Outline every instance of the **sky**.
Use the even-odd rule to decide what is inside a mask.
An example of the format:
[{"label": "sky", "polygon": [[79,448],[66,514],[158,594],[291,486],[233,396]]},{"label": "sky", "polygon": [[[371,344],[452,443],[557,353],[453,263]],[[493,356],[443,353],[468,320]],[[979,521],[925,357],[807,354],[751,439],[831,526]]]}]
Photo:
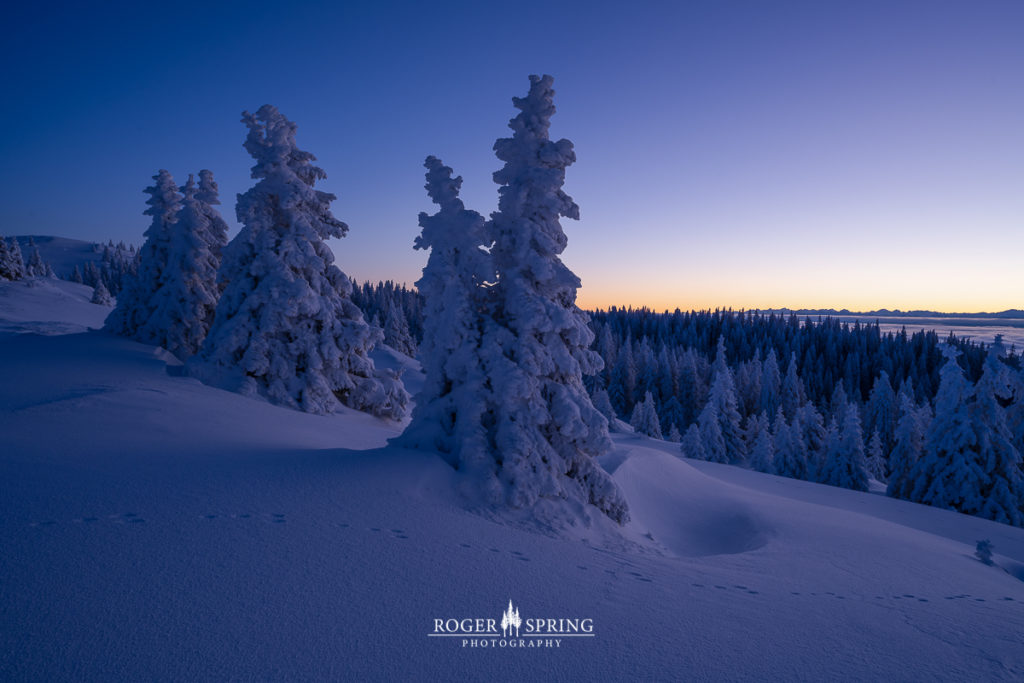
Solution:
[{"label": "sky", "polygon": [[332,212],[351,227],[347,238],[331,242],[339,267],[354,278],[415,283],[427,257],[413,248],[419,211],[434,212],[423,188],[423,158],[435,154],[464,178],[463,201],[486,216],[497,208],[495,138],[508,136],[513,97],[526,94],[529,74],[553,74],[556,90],[552,137],[573,140],[578,161],[568,169],[565,189],[581,207],[581,221],[561,221],[570,241],[562,259],[583,279],[578,302],[586,308],[626,305],[656,308],[806,308],[992,311],[1024,307],[1024,1],[966,0],[962,2],[877,0],[610,2],[251,2],[199,3],[20,3],[6,10],[0,33],[0,125],[0,234],[39,234],[140,243],[148,223],[142,191],[161,167],[181,182],[201,168],[213,169],[222,191],[223,211],[235,231],[234,197],[252,185],[240,114],[271,102],[298,125],[298,145],[314,154],[329,176],[317,188],[337,194]]}]

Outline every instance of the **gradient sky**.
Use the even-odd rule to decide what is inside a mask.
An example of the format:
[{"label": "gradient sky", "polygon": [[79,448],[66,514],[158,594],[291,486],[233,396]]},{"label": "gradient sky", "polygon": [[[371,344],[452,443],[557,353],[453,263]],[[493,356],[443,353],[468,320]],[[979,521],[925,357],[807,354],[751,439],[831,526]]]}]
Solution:
[{"label": "gradient sky", "polygon": [[1024,307],[1024,1],[907,2],[866,0],[645,2],[527,2],[147,3],[19,3],[6,9],[0,36],[3,136],[0,146],[0,234],[53,234],[84,239],[141,242],[145,187],[158,168],[168,168],[179,182],[201,168],[212,168],[221,186],[224,214],[234,226],[234,196],[251,185],[240,112],[270,102],[298,124],[299,146],[314,153],[329,177],[317,187],[339,195],[332,211],[352,228],[347,238],[332,243],[339,267],[355,278],[415,282],[427,256],[412,249],[418,211],[433,211],[423,188],[423,157],[434,153],[464,177],[463,200],[485,215],[496,209],[494,139],[507,135],[513,96],[526,94],[530,73],[551,73],[557,90],[552,136],[573,140],[579,161],[568,169],[566,188],[581,207],[582,221],[562,221],[570,241],[564,259],[582,279],[581,306],[645,305],[657,308],[835,307],[989,311]]}]

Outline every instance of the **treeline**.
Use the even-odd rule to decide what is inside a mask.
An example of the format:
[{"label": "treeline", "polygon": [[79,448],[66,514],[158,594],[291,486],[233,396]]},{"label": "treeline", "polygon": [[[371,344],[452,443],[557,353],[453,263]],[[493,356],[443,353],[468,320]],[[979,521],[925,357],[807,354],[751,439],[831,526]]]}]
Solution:
[{"label": "treeline", "polygon": [[606,367],[588,380],[595,404],[612,421],[626,419],[639,433],[680,442],[689,457],[748,466],[761,471],[866,491],[872,478],[886,486],[887,494],[1019,525],[1024,521],[1024,488],[1020,454],[1024,446],[1024,375],[1019,354],[1005,349],[999,338],[990,346],[949,335],[942,339],[934,332],[881,332],[877,324],[848,324],[829,319],[727,311],[656,313],[648,309],[612,309],[592,314],[596,348]]}]

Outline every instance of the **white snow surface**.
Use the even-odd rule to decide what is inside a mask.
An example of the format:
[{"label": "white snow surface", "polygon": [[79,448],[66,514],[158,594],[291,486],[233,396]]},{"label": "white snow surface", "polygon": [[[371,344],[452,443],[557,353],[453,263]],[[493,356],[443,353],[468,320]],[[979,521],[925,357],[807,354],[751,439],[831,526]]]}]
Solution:
[{"label": "white snow surface", "polygon": [[[329,416],[310,415],[208,387],[176,373],[158,349],[94,331],[107,309],[88,304],[89,287],[50,281],[45,286],[3,282],[0,299],[0,680],[61,680],[1020,680],[1024,675],[1024,530],[888,498],[677,457],[679,446],[626,433],[614,435],[615,450],[601,460],[627,498],[633,520],[626,529],[580,528],[546,534],[467,509],[452,470],[436,455],[385,446],[402,427],[344,408]],[[499,618],[511,599],[522,617],[593,618],[595,637],[562,638],[558,648],[462,648],[462,638],[428,638],[436,618]],[[974,543],[991,538],[997,567],[974,559]],[[377,362],[406,368],[406,379],[417,380],[413,363],[388,350]]]}]

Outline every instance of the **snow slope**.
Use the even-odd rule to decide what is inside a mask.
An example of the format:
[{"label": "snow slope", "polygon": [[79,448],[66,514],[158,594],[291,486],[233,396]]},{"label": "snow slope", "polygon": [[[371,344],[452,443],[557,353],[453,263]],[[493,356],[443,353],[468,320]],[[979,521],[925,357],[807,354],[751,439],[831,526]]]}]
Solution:
[{"label": "snow slope", "polygon": [[[209,388],[168,368],[157,349],[96,332],[52,333],[86,327],[91,305],[59,288],[0,290],[0,317],[19,311],[47,334],[26,333],[17,321],[0,328],[0,680],[763,680],[1018,680],[1024,677],[1024,583],[1000,567],[987,567],[973,558],[973,541],[991,537],[999,565],[1017,573],[1024,560],[1024,531],[922,506],[675,457],[675,446],[628,434],[616,436],[617,450],[603,460],[630,500],[634,521],[618,536],[596,527],[554,537],[473,514],[459,498],[454,473],[436,456],[386,446],[401,427],[352,411],[317,417]],[[499,618],[511,598],[523,617],[591,617],[595,637],[560,638],[559,648],[463,648],[463,638],[428,637],[437,618]]]},{"label": "snow slope", "polygon": [[11,282],[0,282],[0,334],[9,333],[30,332],[42,335],[63,334],[101,328],[112,307],[90,304],[94,288],[51,278],[39,277]]},{"label": "snow slope", "polygon": [[62,237],[37,235],[16,236],[26,261],[30,253],[29,242],[30,238],[34,241],[44,262],[49,264],[60,278],[70,277],[75,267],[83,269],[86,263],[91,262],[99,267],[102,261],[103,245]]}]

